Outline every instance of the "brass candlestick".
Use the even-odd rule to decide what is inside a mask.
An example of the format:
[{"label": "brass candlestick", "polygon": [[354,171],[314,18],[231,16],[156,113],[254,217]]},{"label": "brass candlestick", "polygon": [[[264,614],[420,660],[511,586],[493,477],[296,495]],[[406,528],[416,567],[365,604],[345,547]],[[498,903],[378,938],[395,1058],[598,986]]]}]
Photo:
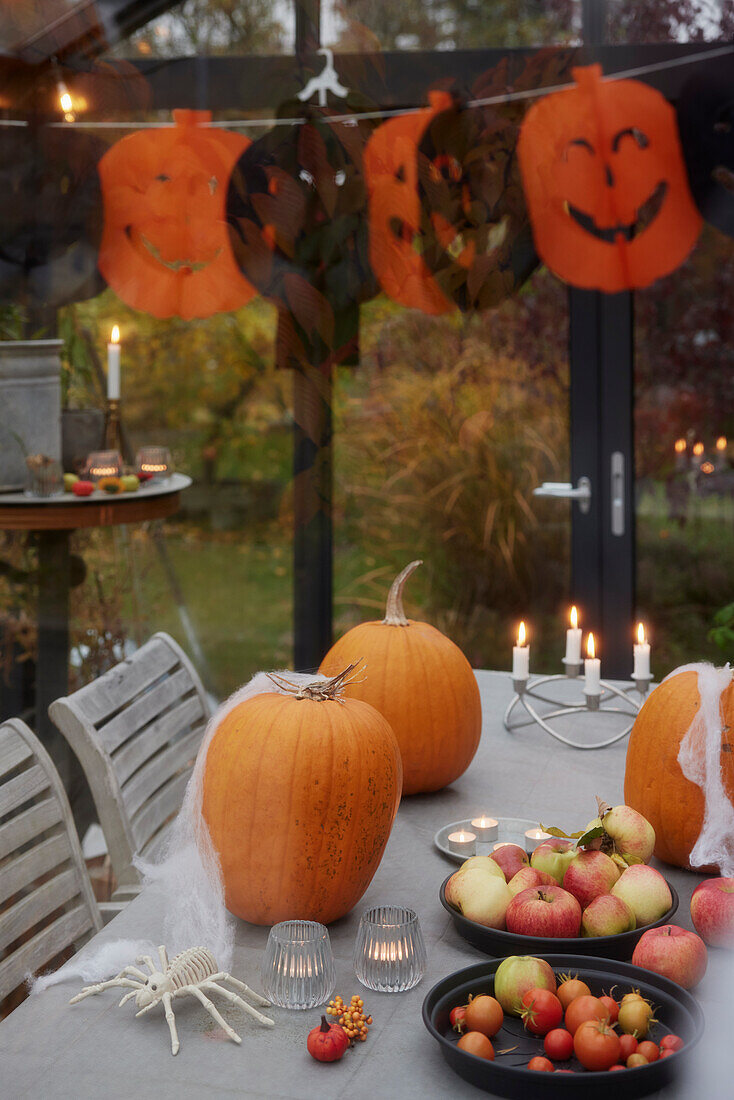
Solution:
[{"label": "brass candlestick", "polygon": [[122,445],[120,411],[120,403],[119,399],[108,399],[107,403],[105,421],[105,449],[116,451],[122,453]]}]

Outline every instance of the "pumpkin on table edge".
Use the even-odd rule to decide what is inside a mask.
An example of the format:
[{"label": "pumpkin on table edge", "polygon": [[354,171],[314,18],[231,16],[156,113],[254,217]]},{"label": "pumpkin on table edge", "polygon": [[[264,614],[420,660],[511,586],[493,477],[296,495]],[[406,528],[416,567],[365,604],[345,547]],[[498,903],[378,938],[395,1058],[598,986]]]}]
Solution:
[{"label": "pumpkin on table edge", "polygon": [[[704,827],[704,823],[716,810],[707,799],[706,790],[712,781],[719,790],[720,807],[734,819],[734,674],[729,670],[728,686],[725,670],[714,670],[711,666],[699,665],[671,673],[649,696],[635,720],[627,749],[624,791],[625,803],[641,813],[653,826],[656,836],[654,855],[667,863],[701,872],[719,873],[718,865],[711,863],[693,866],[690,857]],[[700,675],[718,678],[713,686],[718,695],[720,726],[707,730],[701,716]],[[700,774],[702,786],[686,776],[680,762],[681,747],[685,742],[686,756]],[[734,831],[730,831],[728,841],[730,859],[734,857]],[[717,741],[716,751],[712,754],[708,738],[714,736]],[[712,777],[706,773],[713,768]],[[692,775],[691,766],[685,768]]]},{"label": "pumpkin on table edge", "polygon": [[389,591],[385,620],[368,622],[355,626],[336,642],[324,659],[320,671],[328,676],[347,663],[362,658],[366,665],[365,676],[346,685],[345,696],[371,703],[390,723],[399,743],[403,767],[403,795],[439,790],[456,780],[468,767],[478,747],[481,731],[481,706],[479,690],[472,668],[459,647],[429,623],[407,619],[403,610],[402,595],[405,582],[422,562],[414,560],[398,575]]},{"label": "pumpkin on table edge", "polygon": [[270,925],[288,919],[306,919],[328,924],[349,912],[365,892],[382,858],[400,800],[402,769],[397,741],[386,719],[366,702],[341,696],[355,667],[351,665],[333,679],[300,686],[273,676],[281,692],[262,692],[237,705],[223,717],[209,745],[204,771],[202,813],[220,862],[227,909],[237,916],[255,924]]}]

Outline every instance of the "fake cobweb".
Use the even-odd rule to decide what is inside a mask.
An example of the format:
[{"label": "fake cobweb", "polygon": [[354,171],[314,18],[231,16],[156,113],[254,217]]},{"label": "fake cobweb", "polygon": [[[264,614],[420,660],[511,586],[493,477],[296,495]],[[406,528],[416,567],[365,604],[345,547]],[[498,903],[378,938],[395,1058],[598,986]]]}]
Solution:
[{"label": "fake cobweb", "polygon": [[685,671],[693,671],[697,673],[700,706],[688,730],[682,739],[677,759],[684,776],[702,790],[705,807],[703,824],[698,838],[690,854],[689,861],[692,868],[717,865],[722,876],[734,876],[734,808],[725,789],[721,765],[723,722],[721,696],[731,683],[734,673],[729,664],[720,669],[705,663],[687,665],[677,669],[666,679]]},{"label": "fake cobweb", "polygon": [[[101,981],[114,975],[141,954],[151,954],[159,942],[166,945],[170,957],[190,947],[205,946],[212,952],[220,969],[231,970],[236,922],[226,909],[220,865],[202,814],[203,784],[208,748],[222,720],[238,705],[253,696],[265,692],[287,692],[268,673],[260,672],[218,708],[209,721],[184,796],[181,809],[171,828],[166,846],[157,861],[134,860],[146,888],[156,891],[158,911],[163,913],[159,939],[105,939],[98,943],[98,936],[55,973],[35,979],[31,992],[39,992],[51,985],[75,978],[87,983]],[[283,671],[272,675],[297,685],[326,681],[327,677]]]}]

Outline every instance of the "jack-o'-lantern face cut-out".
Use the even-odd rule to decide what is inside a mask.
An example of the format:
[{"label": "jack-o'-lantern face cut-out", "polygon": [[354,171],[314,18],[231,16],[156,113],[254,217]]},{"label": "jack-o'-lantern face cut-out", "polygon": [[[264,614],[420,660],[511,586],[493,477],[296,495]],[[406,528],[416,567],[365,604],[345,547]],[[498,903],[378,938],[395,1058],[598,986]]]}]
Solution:
[{"label": "jack-o'-lantern face cut-out", "polygon": [[693,197],[704,219],[725,234],[734,237],[734,73],[731,69],[726,76],[704,73],[690,79],[682,89],[678,107],[678,117],[681,139]]},{"label": "jack-o'-lantern face cut-out", "polygon": [[211,119],[210,111],[173,111],[175,125],[134,133],[117,142],[103,157],[99,167],[104,200],[104,230],[99,259],[100,270],[111,287],[126,304],[159,317],[197,318],[241,307],[256,294],[254,287],[243,278],[232,257],[225,219],[225,205],[230,172],[239,155],[251,143],[242,135],[205,126]]},{"label": "jack-o'-lantern face cut-out", "polygon": [[701,220],[690,195],[672,106],[657,91],[635,80],[603,81],[600,66],[572,70],[577,87],[547,96],[530,109],[522,126],[518,151],[537,252],[550,269],[573,286],[612,292],[646,286],[675,269],[685,259],[700,233]]}]

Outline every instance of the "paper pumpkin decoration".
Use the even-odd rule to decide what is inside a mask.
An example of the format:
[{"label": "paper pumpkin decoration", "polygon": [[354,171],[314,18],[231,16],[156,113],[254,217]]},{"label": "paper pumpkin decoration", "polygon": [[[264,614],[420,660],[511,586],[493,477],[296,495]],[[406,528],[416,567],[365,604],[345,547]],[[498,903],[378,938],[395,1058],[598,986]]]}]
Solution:
[{"label": "paper pumpkin decoration", "polygon": [[102,232],[102,204],[97,165],[106,148],[102,142],[88,134],[47,127],[19,128],[2,126],[0,130],[0,191],[3,203],[3,213],[0,219],[0,300],[16,302],[32,308],[61,306],[69,302],[89,298],[105,288],[97,269],[98,250]]},{"label": "paper pumpkin decoration", "polygon": [[600,65],[573,70],[576,87],[541,98],[528,112],[521,129],[518,151],[537,252],[550,269],[573,286],[612,292],[646,286],[672,271],[684,260],[695,243],[702,223],[690,194],[673,109],[659,92],[640,82],[628,80],[603,81]]},{"label": "paper pumpkin decoration", "polygon": [[204,126],[212,119],[209,111],[174,110],[174,126],[138,131],[120,140],[102,157],[99,167],[104,203],[104,227],[98,267],[111,287],[126,304],[160,318],[175,316],[188,319],[240,308],[257,293],[238,270],[231,253],[225,218],[227,186],[233,164],[250,143],[243,135]]},{"label": "paper pumpkin decoration", "polygon": [[430,108],[387,121],[370,140],[365,160],[370,200],[370,258],[383,290],[396,301],[431,314],[495,306],[523,283],[537,264],[515,153],[517,129],[510,121],[476,108],[464,107],[444,92],[429,95]]},{"label": "paper pumpkin decoration", "polygon": [[[303,332],[318,331],[325,346],[333,348],[337,361],[345,362],[345,342],[356,327],[357,304],[375,295],[377,287],[367,259],[366,192],[362,164],[365,143],[375,124],[370,121],[331,122],[331,111],[290,102],[281,105],[282,117],[304,117],[303,124],[277,124],[242,153],[231,176],[227,205],[232,250],[239,268],[263,295],[294,316]],[[290,357],[287,347],[278,349],[281,364]],[[339,113],[355,111],[346,103]]]},{"label": "paper pumpkin decoration", "polygon": [[734,78],[730,72],[726,78],[723,74],[701,73],[690,79],[682,89],[678,105],[678,119],[683,150],[691,188],[696,205],[706,221],[727,235],[734,236]]}]

